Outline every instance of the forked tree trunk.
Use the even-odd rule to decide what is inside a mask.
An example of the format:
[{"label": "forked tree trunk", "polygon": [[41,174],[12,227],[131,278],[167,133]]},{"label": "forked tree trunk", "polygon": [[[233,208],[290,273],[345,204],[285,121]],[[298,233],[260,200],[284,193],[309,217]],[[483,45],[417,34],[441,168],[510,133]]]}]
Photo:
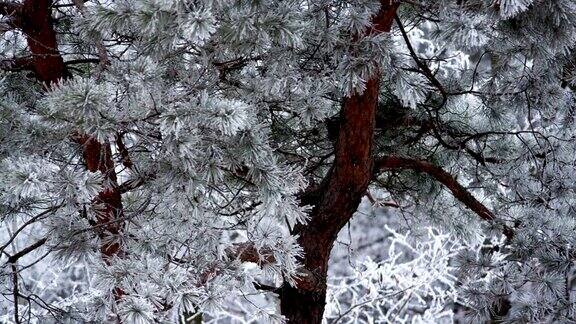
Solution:
[{"label": "forked tree trunk", "polygon": [[[318,189],[317,198],[308,224],[297,226],[295,230],[305,254],[303,264],[307,272],[314,274],[316,284],[312,286],[299,281],[295,288],[285,282],[280,293],[282,314],[286,317],[289,323],[300,324],[312,324],[321,323],[324,311],[327,287],[327,272],[330,253],[339,232],[352,217],[368,187],[373,175],[373,158],[372,154],[375,114],[378,103],[379,81],[378,75],[374,75],[367,83],[365,92],[344,99],[340,114],[340,122],[338,136],[335,146],[335,158],[331,169]],[[372,18],[373,28],[366,31],[364,35],[390,31],[398,5],[386,0],[382,0],[380,11]],[[355,40],[364,36],[356,35]]]},{"label": "forked tree trunk", "polygon": [[[290,323],[304,324],[309,323],[320,323],[323,317],[326,294],[326,284],[329,256],[337,235],[341,229],[350,219],[358,207],[372,177],[373,160],[372,154],[375,113],[378,101],[379,80],[377,74],[367,81],[367,89],[361,94],[356,94],[344,100],[340,114],[339,134],[335,146],[335,158],[332,168],[320,187],[309,222],[306,226],[297,226],[295,233],[299,235],[299,242],[305,251],[304,266],[315,278],[314,285],[299,283],[296,288],[285,283],[281,290],[281,311]],[[57,49],[56,36],[51,21],[51,0],[25,0],[19,9],[20,21],[15,21],[27,37],[29,48],[33,55],[32,69],[36,75],[47,87],[69,76],[61,56]],[[81,134],[76,134],[72,138],[83,146],[83,154],[88,169],[93,172],[99,171],[113,183],[112,187],[106,189],[99,194],[97,201],[105,206],[98,218],[97,224],[107,224],[122,216],[121,196],[117,189],[116,177],[109,143],[98,143],[94,138]],[[390,0],[382,0],[380,12],[372,18],[373,28],[360,35],[355,35],[356,40],[365,35],[390,31],[398,5]],[[113,256],[120,254],[119,244],[111,243],[104,243],[101,247],[102,256],[108,263]],[[121,223],[115,223],[111,226],[105,226],[100,235],[103,240],[108,236],[117,235],[122,229]],[[116,291],[117,298],[123,293]]]}]

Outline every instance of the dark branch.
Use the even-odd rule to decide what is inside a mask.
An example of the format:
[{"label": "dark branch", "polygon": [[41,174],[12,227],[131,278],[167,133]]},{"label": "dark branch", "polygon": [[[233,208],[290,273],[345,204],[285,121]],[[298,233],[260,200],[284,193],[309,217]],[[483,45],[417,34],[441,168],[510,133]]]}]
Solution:
[{"label": "dark branch", "polygon": [[13,292],[14,315],[14,319],[16,324],[20,324],[21,322],[19,318],[19,307],[18,298],[20,294],[19,292],[19,288],[18,273],[16,265],[13,262],[11,265],[12,274]]},{"label": "dark branch", "polygon": [[22,230],[39,219],[55,211],[64,205],[57,205],[46,210],[31,218],[27,221],[14,232],[5,244],[0,247],[0,253],[2,253],[13,241]]},{"label": "dark branch", "polygon": [[[428,162],[414,159],[394,156],[384,156],[379,158],[375,162],[375,172],[387,170],[391,170],[406,169],[427,174],[442,184],[452,192],[453,196],[478,215],[483,219],[489,221],[496,221],[496,215],[480,202],[464,187],[450,174],[441,168]],[[504,226],[504,234],[509,238],[513,237],[513,232],[511,228]]]},{"label": "dark branch", "polygon": [[447,99],[447,92],[443,86],[434,75],[427,65],[418,57],[402,24],[400,20],[396,14],[395,20],[400,30],[411,56],[417,65],[420,69],[422,74],[439,90],[443,98],[440,107],[444,105]]},{"label": "dark branch", "polygon": [[[124,166],[130,169],[134,168],[133,167],[133,163],[131,159],[130,158],[128,150],[124,143],[121,133],[117,133],[116,136],[116,144],[119,151],[121,157],[121,161]],[[96,61],[99,62],[99,60]]]},{"label": "dark branch", "polygon": [[15,263],[17,260],[31,252],[37,249],[46,243],[47,239],[48,238],[43,238],[13,255],[8,258],[7,263]]},{"label": "dark branch", "polygon": [[84,64],[89,63],[98,64],[100,63],[100,59],[96,58],[85,58],[83,59],[77,59],[71,60],[64,62],[65,65]]},{"label": "dark branch", "polygon": [[252,284],[254,285],[254,287],[258,290],[270,292],[278,294],[281,290],[281,287],[270,286],[256,282]]}]

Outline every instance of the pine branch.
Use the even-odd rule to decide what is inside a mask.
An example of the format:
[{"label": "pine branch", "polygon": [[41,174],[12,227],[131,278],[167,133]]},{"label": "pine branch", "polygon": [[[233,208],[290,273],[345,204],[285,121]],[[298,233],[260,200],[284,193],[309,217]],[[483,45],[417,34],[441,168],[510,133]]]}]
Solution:
[{"label": "pine branch", "polygon": [[[484,220],[491,221],[497,221],[495,214],[480,202],[464,187],[450,174],[441,168],[428,162],[409,158],[393,156],[384,156],[375,160],[374,170],[376,172],[388,170],[406,169],[427,174],[442,184],[452,192],[453,196],[474,212]],[[511,239],[514,234],[512,229],[508,226],[504,226],[504,233],[507,238]]]},{"label": "pine branch", "polygon": [[[101,73],[106,69],[110,62],[106,48],[101,37],[97,40],[96,45],[98,57],[98,61],[99,65],[96,71],[96,78],[98,79]],[[81,13],[85,17],[86,10],[84,0],[73,0],[74,4]]]},{"label": "pine branch", "polygon": [[[122,253],[122,248],[118,242],[107,242],[106,238],[117,236],[123,231],[124,223],[115,221],[124,217],[121,192],[119,191],[111,147],[109,142],[100,143],[95,137],[76,133],[71,136],[74,141],[82,146],[83,157],[88,170],[92,172],[100,171],[109,184],[106,188],[99,192],[97,197],[93,203],[99,206],[100,212],[97,216],[96,224],[110,224],[99,235],[103,242],[100,247],[100,251],[105,262],[110,263],[112,259]],[[56,32],[52,23],[51,0],[25,0],[21,7],[21,19],[27,23],[22,26],[22,31],[26,37],[28,47],[32,55],[32,63],[36,78],[43,83],[47,91],[62,80],[71,77],[58,47]],[[115,297],[119,298],[124,294],[120,289],[114,288]]]},{"label": "pine branch", "polygon": [[34,216],[27,221],[14,232],[10,237],[6,243],[1,246],[0,247],[0,253],[1,253],[9,246],[22,230],[28,226],[34,223],[41,218],[48,215],[63,206],[62,204],[55,206],[48,209]]},{"label": "pine branch", "polygon": [[67,61],[63,64],[68,65],[81,64],[92,63],[96,64],[100,63],[100,59],[94,58],[85,58],[83,59],[76,59]]},{"label": "pine branch", "polygon": [[403,26],[401,21],[397,15],[395,15],[395,20],[397,24],[411,56],[416,64],[420,69],[420,71],[440,92],[442,96],[442,101],[439,107],[443,107],[447,100],[447,93],[444,87],[438,80],[427,65],[418,57]]}]

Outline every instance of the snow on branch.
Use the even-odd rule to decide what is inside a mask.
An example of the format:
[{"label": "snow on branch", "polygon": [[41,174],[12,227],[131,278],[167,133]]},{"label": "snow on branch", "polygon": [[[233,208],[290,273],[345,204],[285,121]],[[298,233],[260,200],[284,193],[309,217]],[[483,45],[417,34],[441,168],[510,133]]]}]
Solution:
[{"label": "snow on branch", "polygon": [[390,236],[386,241],[386,259],[377,261],[367,257],[358,264],[349,275],[333,278],[329,284],[327,300],[326,320],[331,323],[365,323],[361,319],[370,318],[375,322],[396,323],[427,323],[450,322],[454,314],[446,305],[457,300],[457,282],[451,260],[464,247],[449,235],[443,234],[432,228],[428,228],[424,235],[418,238],[410,233],[402,234],[389,227],[384,226]]}]

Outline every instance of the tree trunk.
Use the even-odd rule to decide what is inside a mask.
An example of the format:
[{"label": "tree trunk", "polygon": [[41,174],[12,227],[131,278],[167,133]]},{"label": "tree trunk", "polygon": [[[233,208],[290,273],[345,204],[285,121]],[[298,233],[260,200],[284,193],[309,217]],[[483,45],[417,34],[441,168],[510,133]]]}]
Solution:
[{"label": "tree trunk", "polygon": [[[303,248],[305,255],[303,262],[304,267],[315,276],[318,283],[312,287],[292,286],[285,282],[281,292],[281,311],[290,323],[321,323],[324,311],[327,286],[327,272],[330,253],[339,232],[356,211],[372,177],[373,160],[372,154],[375,113],[378,102],[379,81],[377,75],[367,82],[364,93],[345,98],[340,114],[340,121],[338,137],[335,147],[335,158],[333,166],[320,188],[322,192],[319,200],[313,209],[310,222],[303,226],[298,226],[294,231],[300,235],[299,242]],[[384,14],[390,17],[389,30],[397,6],[383,5],[378,17]]]},{"label": "tree trunk", "polygon": [[321,323],[323,317],[326,295],[326,290],[315,292],[302,291],[296,288],[290,286],[286,286],[282,288],[280,299],[281,297],[281,313],[288,319],[288,323],[300,323],[304,324],[311,323]]},{"label": "tree trunk", "polygon": [[[321,323],[325,306],[327,286],[327,275],[330,252],[339,232],[352,217],[368,187],[373,175],[373,160],[372,151],[376,109],[378,104],[379,75],[375,75],[366,83],[366,90],[361,94],[357,93],[348,98],[344,98],[340,113],[338,137],[335,146],[335,158],[331,169],[314,195],[317,199],[312,210],[310,221],[305,225],[297,225],[294,232],[299,235],[299,242],[306,256],[302,262],[306,272],[314,276],[313,285],[303,283],[311,281],[297,281],[296,288],[284,281],[280,294],[281,304],[281,312],[290,323],[307,324]],[[399,4],[386,0],[382,0],[379,12],[372,19],[372,28],[361,35],[354,35],[355,40],[366,35],[390,31]]]},{"label": "tree trunk", "polygon": [[34,58],[32,64],[36,78],[44,83],[47,88],[52,84],[57,83],[60,79],[69,77],[70,76],[64,64],[62,57],[58,51],[56,35],[52,24],[51,7],[52,1],[48,0],[26,0],[22,5],[18,22],[19,26],[26,37],[28,47]]},{"label": "tree trunk", "polygon": [[379,83],[376,77],[368,82],[366,91],[362,95],[357,94],[344,100],[341,116],[339,135],[336,145],[335,161],[322,187],[322,196],[312,211],[312,216],[310,222],[303,226],[299,226],[294,230],[299,236],[299,243],[303,247],[305,255],[303,262],[304,267],[315,276],[317,284],[311,287],[303,287],[300,283],[296,288],[284,283],[281,293],[281,306],[282,314],[287,317],[290,323],[321,323],[325,304],[328,263],[331,250],[340,230],[349,220],[357,209],[361,199],[365,192],[372,177],[372,154],[374,119],[377,103]]},{"label": "tree trunk", "polygon": [[[97,220],[90,224],[98,227],[97,233],[102,241],[100,249],[103,260],[109,265],[114,257],[121,255],[121,247],[118,241],[118,237],[121,233],[124,225],[122,221],[123,215],[122,197],[118,187],[117,177],[114,169],[115,163],[112,158],[111,144],[107,142],[101,143],[94,137],[84,134],[72,134],[71,138],[82,147],[83,158],[87,169],[91,172],[100,172],[106,180],[105,188],[100,192],[93,202],[98,210]],[[17,25],[22,31],[26,37],[28,46],[33,58],[31,67],[37,79],[42,82],[47,90],[56,85],[63,79],[71,78],[58,48],[56,34],[52,22],[52,0],[25,0],[21,6],[15,8],[14,12],[18,15],[17,20]],[[117,287],[114,291],[116,299],[124,294]]]}]

